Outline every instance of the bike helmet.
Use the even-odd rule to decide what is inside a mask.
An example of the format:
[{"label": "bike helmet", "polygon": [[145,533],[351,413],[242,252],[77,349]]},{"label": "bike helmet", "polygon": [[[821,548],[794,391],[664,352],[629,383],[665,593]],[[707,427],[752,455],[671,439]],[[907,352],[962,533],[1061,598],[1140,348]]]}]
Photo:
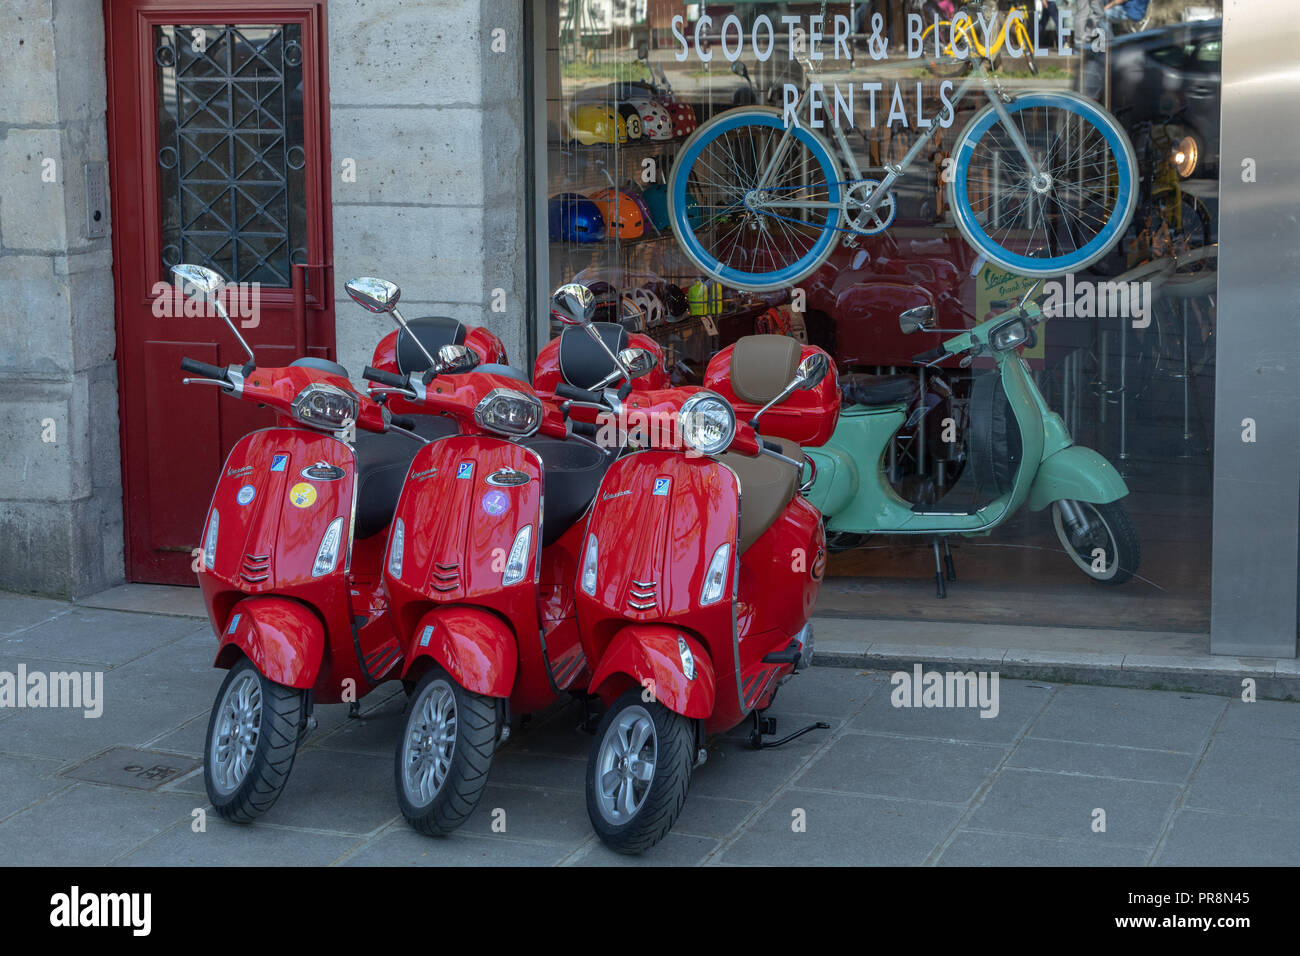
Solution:
[{"label": "bike helmet", "polygon": [[573,106],[567,114],[569,139],[576,140],[583,145],[625,143],[629,140],[625,121],[613,108],[603,105],[583,103]]},{"label": "bike helmet", "polygon": [[693,229],[698,229],[703,224],[704,218],[704,213],[703,209],[693,194],[688,192],[685,199],[687,220]]},{"label": "bike helmet", "polygon": [[694,132],[697,127],[698,123],[694,109],[689,104],[679,101],[674,101],[672,105],[667,107],[672,117],[674,137],[685,137]]},{"label": "bike helmet", "polygon": [[650,220],[657,230],[662,231],[670,228],[670,222],[668,208],[668,191],[665,185],[656,183],[644,189],[642,193],[642,199],[647,208]]},{"label": "bike helmet", "polygon": [[618,114],[625,123],[628,141],[639,141],[642,137],[642,126],[638,107],[634,103],[624,102],[617,105]]},{"label": "bike helmet", "polygon": [[590,243],[604,240],[606,234],[605,221],[598,205],[580,194],[574,193],[564,193],[550,199],[548,203],[548,230],[550,242]]},{"label": "bike helmet", "polygon": [[686,294],[677,285],[670,283],[664,283],[655,291],[663,303],[667,321],[672,322],[681,321],[688,314],[688,303]]},{"label": "bike helmet", "polygon": [[657,100],[643,100],[636,103],[640,112],[642,125],[642,136],[650,140],[661,141],[672,140],[674,136],[673,117]]},{"label": "bike helmet", "polygon": [[643,224],[647,229],[657,229],[654,225],[649,209],[644,200],[641,191],[634,182],[629,181],[622,189],[623,196],[635,204],[642,218]]},{"label": "bike helmet", "polygon": [[644,234],[644,223],[640,210],[635,202],[615,189],[609,188],[593,194],[592,199],[600,209],[605,221],[608,234],[616,236],[621,239],[636,239]]},{"label": "bike helmet", "polygon": [[665,312],[663,304],[659,297],[652,291],[646,288],[637,288],[625,294],[625,300],[635,305],[640,311],[642,315],[645,329],[653,329],[663,324],[665,320]]}]

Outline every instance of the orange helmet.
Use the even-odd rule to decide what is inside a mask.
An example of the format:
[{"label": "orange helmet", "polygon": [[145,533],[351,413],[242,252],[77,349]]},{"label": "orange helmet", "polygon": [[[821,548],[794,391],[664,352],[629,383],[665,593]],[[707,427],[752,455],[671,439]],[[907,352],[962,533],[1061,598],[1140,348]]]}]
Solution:
[{"label": "orange helmet", "polygon": [[591,196],[591,200],[599,207],[605,220],[608,235],[614,235],[622,239],[634,239],[643,235],[645,226],[640,208],[630,196],[623,194],[612,188],[608,188]]}]

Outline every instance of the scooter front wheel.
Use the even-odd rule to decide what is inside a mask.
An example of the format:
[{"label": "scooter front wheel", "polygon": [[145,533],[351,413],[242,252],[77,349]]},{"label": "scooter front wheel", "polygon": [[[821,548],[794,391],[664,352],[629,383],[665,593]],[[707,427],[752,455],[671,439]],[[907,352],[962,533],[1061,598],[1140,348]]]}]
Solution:
[{"label": "scooter front wheel", "polygon": [[588,813],[596,833],[605,844],[619,853],[637,854],[653,846],[666,835],[684,805],[693,763],[693,729],[689,720],[656,702],[643,702],[641,687],[632,688],[620,697],[600,721],[587,769],[586,784]]},{"label": "scooter front wheel", "polygon": [[444,835],[460,827],[475,809],[485,787],[497,739],[498,706],[494,698],[470,692],[458,684],[442,667],[434,667],[421,678],[412,697],[404,731],[396,753],[395,773],[398,802],[404,816],[415,829],[429,836]]},{"label": "scooter front wheel", "polygon": [[243,657],[229,672],[220,688],[209,720],[205,750],[204,778],[207,795],[219,816],[233,822],[248,823],[272,807],[284,789],[296,755],[305,708],[305,692],[275,683],[260,673],[250,659]]},{"label": "scooter front wheel", "polygon": [[1078,567],[1093,580],[1099,583],[1115,585],[1129,581],[1140,564],[1140,545],[1136,530],[1121,501],[1100,504],[1078,501],[1068,502],[1086,518],[1087,528],[1081,532],[1071,529],[1063,513],[1062,502],[1052,503],[1052,521],[1058,537],[1066,552]]}]

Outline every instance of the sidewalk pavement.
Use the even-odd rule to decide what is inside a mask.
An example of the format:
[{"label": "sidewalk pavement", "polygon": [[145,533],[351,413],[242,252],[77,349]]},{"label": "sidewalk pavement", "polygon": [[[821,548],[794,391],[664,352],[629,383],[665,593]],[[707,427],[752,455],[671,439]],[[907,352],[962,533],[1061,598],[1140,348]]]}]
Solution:
[{"label": "sidewalk pavement", "polygon": [[492,780],[476,814],[452,837],[429,840],[408,828],[395,805],[392,762],[405,699],[395,684],[364,699],[361,719],[347,719],[344,706],[319,707],[319,728],[306,740],[281,801],[254,826],[230,826],[208,811],[205,832],[194,832],[195,811],[209,809],[203,792],[201,753],[209,709],[223,673],[210,668],[215,642],[204,620],[88,607],[0,593],[0,672],[94,670],[104,672],[104,715],[89,720],[78,710],[0,709],[0,859],[9,864],[624,865],[869,864],[1294,865],[1300,850],[1300,704],[1183,692],[1000,679],[998,716],[982,719],[976,709],[908,709],[893,707],[888,670],[816,666],[785,685],[771,711],[783,734],[819,718],[832,724],[772,751],[749,751],[740,733],[711,741],[706,764],[695,772],[685,809],[669,837],[641,858],[618,857],[594,840],[582,790],[591,738],[577,729],[578,709],[566,704],[516,730],[494,762]]}]

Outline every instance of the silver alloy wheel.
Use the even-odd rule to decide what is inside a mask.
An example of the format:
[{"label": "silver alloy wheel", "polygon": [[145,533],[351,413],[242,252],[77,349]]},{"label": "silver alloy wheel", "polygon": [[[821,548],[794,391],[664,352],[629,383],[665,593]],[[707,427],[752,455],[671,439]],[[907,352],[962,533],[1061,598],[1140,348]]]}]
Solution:
[{"label": "silver alloy wheel", "polygon": [[[1052,502],[1052,521],[1059,539],[1072,560],[1087,575],[1097,581],[1108,581],[1120,571],[1117,539],[1113,530],[1095,506],[1087,502],[1073,501],[1073,506],[1086,516],[1090,529],[1082,536],[1075,535],[1065,524],[1060,502]],[[1093,571],[1093,548],[1102,548],[1106,566],[1103,572]]]},{"label": "silver alloy wheel", "polygon": [[221,794],[230,794],[242,785],[252,764],[260,735],[262,711],[262,697],[261,680],[256,671],[250,669],[230,684],[218,704],[218,717],[210,743],[210,752],[213,784]]},{"label": "silver alloy wheel", "polygon": [[638,705],[632,705],[620,712],[601,741],[596,764],[596,794],[598,807],[605,820],[614,825],[627,824],[642,807],[648,795],[654,775],[657,756],[657,735],[652,717],[646,709]]},{"label": "silver alloy wheel", "polygon": [[440,678],[431,682],[414,702],[403,740],[403,784],[407,798],[414,807],[426,807],[434,800],[448,777],[455,749],[458,717],[454,690],[447,679]]}]

